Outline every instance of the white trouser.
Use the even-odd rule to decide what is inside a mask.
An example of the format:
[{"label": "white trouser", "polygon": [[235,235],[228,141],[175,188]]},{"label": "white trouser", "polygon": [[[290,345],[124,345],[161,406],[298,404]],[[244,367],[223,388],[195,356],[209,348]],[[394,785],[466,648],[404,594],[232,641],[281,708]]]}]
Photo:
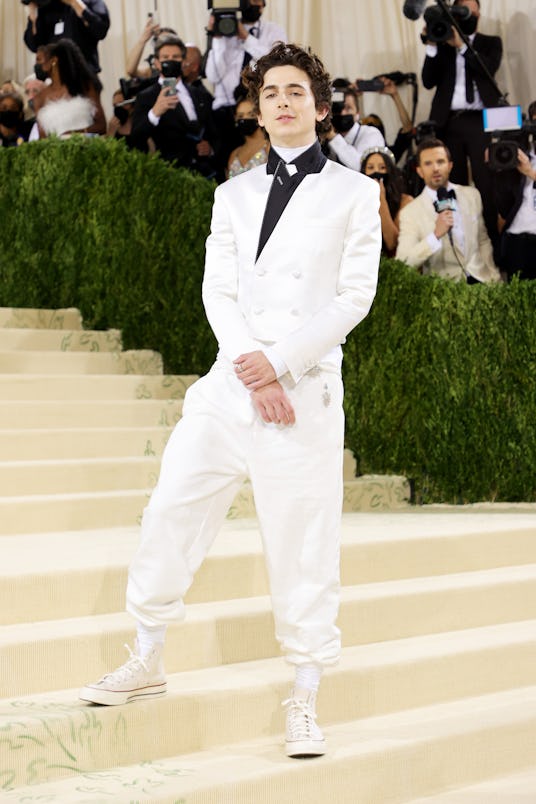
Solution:
[{"label": "white trouser", "polygon": [[164,452],[159,481],[143,514],[141,543],[130,568],[127,595],[127,610],[142,624],[155,627],[184,618],[183,597],[211,545],[235,495],[246,477],[251,479],[267,565],[277,637],[289,663],[298,664],[313,662],[323,665],[336,663],[340,652],[340,630],[336,627],[339,599],[340,524],[342,504],[342,469],[344,426],[342,381],[339,374],[316,369],[297,384],[282,382],[296,413],[296,424],[288,427],[264,423],[256,412],[247,391],[226,364],[217,362],[209,373],[188,389],[183,408],[183,415],[172,434]]}]

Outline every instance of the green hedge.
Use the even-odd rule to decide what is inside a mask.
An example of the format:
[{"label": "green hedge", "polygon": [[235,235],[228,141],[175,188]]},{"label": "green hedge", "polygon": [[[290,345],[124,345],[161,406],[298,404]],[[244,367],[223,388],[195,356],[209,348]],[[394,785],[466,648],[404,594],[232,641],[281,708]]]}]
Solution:
[{"label": "green hedge", "polygon": [[[345,349],[344,375],[346,388],[347,444],[355,451],[360,472],[401,473],[413,480],[416,501],[535,500],[536,432],[536,282],[491,286],[469,286],[420,275],[396,261],[383,261],[379,289],[371,314],[349,337]],[[63,142],[51,140],[0,151],[0,210],[2,245],[0,252],[0,306],[80,307],[86,327],[123,329],[125,348],[154,348],[163,354],[167,372],[205,372],[215,356],[216,344],[206,322],[201,302],[204,244],[209,224],[214,185],[199,177],[169,167],[157,158],[127,151],[121,142],[76,138]]]},{"label": "green hedge", "polygon": [[433,277],[423,277],[397,261],[385,261],[381,267],[379,290],[370,315],[351,335],[345,349],[345,379],[347,395],[347,442],[356,455],[360,472],[401,473],[414,481],[417,501],[475,502],[481,500],[535,501],[536,497],[536,282],[514,282],[509,285],[465,285]]},{"label": "green hedge", "polygon": [[2,245],[0,253],[0,305],[5,306],[40,307],[79,306],[87,328],[122,328],[125,348],[143,346],[161,351],[171,372],[187,372],[193,367],[209,366],[217,347],[207,327],[201,301],[201,287],[205,240],[208,232],[214,187],[211,183],[186,171],[173,169],[157,157],[128,151],[122,142],[78,137],[66,141],[47,140],[10,149],[0,149],[0,206]]}]

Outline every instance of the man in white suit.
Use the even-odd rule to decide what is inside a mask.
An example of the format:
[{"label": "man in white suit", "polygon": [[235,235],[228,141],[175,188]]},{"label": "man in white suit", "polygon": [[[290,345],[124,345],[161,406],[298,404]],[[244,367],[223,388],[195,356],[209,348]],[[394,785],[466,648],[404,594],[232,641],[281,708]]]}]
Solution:
[{"label": "man in white suit", "polygon": [[396,257],[419,269],[424,274],[434,273],[449,279],[466,281],[470,283],[499,281],[500,275],[494,263],[492,245],[485,226],[482,213],[482,201],[477,188],[449,183],[449,178],[453,165],[448,149],[441,140],[429,139],[420,143],[417,149],[417,171],[426,184],[419,196],[401,210],[400,215],[399,238]]},{"label": "man in white suit", "polygon": [[183,599],[226,514],[231,501],[246,476],[252,480],[270,582],[277,639],[297,675],[287,704],[287,756],[313,756],[325,753],[324,737],[315,720],[315,700],[323,667],[338,661],[341,634],[336,626],[339,596],[339,534],[342,500],[343,412],[342,408],[341,345],[348,333],[367,315],[375,294],[381,239],[378,185],[364,176],[324,158],[316,134],[329,126],[331,83],[320,61],[297,46],[280,44],[245,72],[245,80],[272,145],[269,162],[217,187],[207,248],[203,295],[207,316],[220,344],[214,367],[187,391],[182,417],[165,449],[159,481],[143,516],[141,545],[128,574],[127,609],[138,622],[136,651],[123,667],[81,690],[81,699],[103,704],[116,704],[166,691],[161,655],[166,625],[184,618]]}]

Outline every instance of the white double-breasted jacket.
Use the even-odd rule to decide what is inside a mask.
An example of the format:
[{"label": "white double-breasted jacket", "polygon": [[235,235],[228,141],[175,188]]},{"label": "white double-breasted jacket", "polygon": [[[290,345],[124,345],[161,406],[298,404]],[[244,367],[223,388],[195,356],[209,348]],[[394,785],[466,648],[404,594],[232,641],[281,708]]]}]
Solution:
[{"label": "white double-breasted jacket", "polygon": [[208,238],[203,293],[203,299],[208,319],[224,356],[231,361],[241,354],[271,345],[286,364],[295,383],[316,365],[340,365],[340,345],[348,334],[369,312],[376,290],[381,239],[378,184],[362,175],[328,160],[320,172],[306,175],[294,193],[256,262],[256,255],[263,216],[273,176],[267,174],[265,164],[236,177],[217,188],[213,210],[211,232]]}]

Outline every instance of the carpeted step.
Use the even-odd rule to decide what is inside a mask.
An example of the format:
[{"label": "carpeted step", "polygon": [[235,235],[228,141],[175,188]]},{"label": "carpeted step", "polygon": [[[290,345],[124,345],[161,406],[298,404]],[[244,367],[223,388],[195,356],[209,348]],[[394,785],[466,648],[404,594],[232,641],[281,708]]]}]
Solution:
[{"label": "carpeted step", "polygon": [[[29,375],[19,374],[0,374],[0,399],[4,404],[6,400],[36,402],[61,400],[65,402],[76,401],[135,399],[140,400],[155,398],[164,399],[183,399],[187,388],[198,378],[194,375],[87,375],[79,374],[75,376],[38,374]],[[6,426],[2,417],[2,427]],[[5,408],[12,408],[12,403]]]},{"label": "carpeted step", "polygon": [[180,417],[182,410],[182,399],[130,399],[126,398],[115,400],[56,400],[7,402],[0,400],[0,420],[4,428],[27,429],[59,428],[100,427],[173,426]]},{"label": "carpeted step", "polygon": [[0,461],[0,486],[3,496],[10,497],[36,495],[46,495],[103,492],[152,488],[156,484],[160,467],[160,458],[156,456],[125,457],[116,456],[108,458],[78,458],[74,459],[27,461]]},{"label": "carpeted step", "polygon": [[[2,701],[0,716],[0,730],[6,751],[4,761],[12,774],[11,785],[22,785],[31,781],[50,780],[78,773],[220,747],[281,733],[283,716],[278,714],[281,700],[288,694],[292,672],[281,659],[266,659],[168,675],[168,694],[156,699],[118,707],[100,707],[78,703],[76,689]],[[531,685],[536,664],[536,621],[504,625],[348,648],[344,649],[339,666],[326,671],[318,704],[319,722],[334,724],[481,695]]]},{"label": "carpeted step", "polygon": [[[516,773],[490,779],[485,782],[442,793],[413,800],[410,804],[533,804],[536,800],[536,769],[533,762],[529,768],[523,769]],[[492,768],[492,774],[497,773],[497,768]]]},{"label": "carpeted step", "polygon": [[62,352],[68,351],[81,352],[120,352],[122,348],[121,331],[116,329],[97,331],[86,330],[30,329],[0,327],[0,352],[15,350],[24,350],[35,351],[39,350],[48,351],[56,350]]},{"label": "carpeted step", "polygon": [[32,429],[0,429],[0,461],[11,461],[67,460],[71,459],[124,457],[161,456],[172,429],[171,427],[117,427],[92,427]]},{"label": "carpeted step", "polygon": [[137,350],[117,352],[26,351],[22,350],[2,351],[0,353],[0,374],[27,374],[44,373],[69,375],[72,381],[74,376],[80,374],[162,374],[164,369],[161,354],[150,350]]},{"label": "carpeted step", "polygon": [[65,329],[69,330],[82,329],[82,318],[79,310],[75,308],[51,309],[17,308],[7,307],[0,307],[0,327],[17,328],[24,328]]},{"label": "carpeted step", "polygon": [[[536,564],[465,574],[413,579],[347,587],[342,590],[339,620],[345,648],[390,640],[519,621],[536,617]],[[133,643],[133,621],[126,613],[74,618],[67,607],[62,611],[65,619],[0,627],[0,649],[2,653],[4,672],[0,678],[0,697],[31,694],[85,683],[88,678],[97,678],[124,661],[124,652],[120,647],[126,642]],[[270,600],[266,595],[233,600],[234,589],[229,585],[217,602],[191,604],[188,609],[187,620],[168,629],[166,666],[169,673],[267,658],[281,654],[275,640]],[[125,577],[121,585],[124,596]]]},{"label": "carpeted step", "polygon": [[[463,580],[470,573],[519,566],[515,571],[523,575],[523,566],[536,564],[536,540],[533,517],[521,514],[471,514],[461,515],[429,514],[419,509],[412,513],[386,514],[378,513],[344,514],[342,522],[342,559],[341,574],[344,587],[373,584],[378,595],[384,583],[407,580],[418,578],[431,578],[429,585],[439,593],[450,574],[460,574]],[[9,607],[0,607],[0,624],[18,623],[102,614],[123,610],[127,568],[139,542],[139,527],[3,535],[0,569],[0,600],[10,600]],[[268,594],[261,540],[257,521],[236,519],[224,523],[187,596],[187,601],[198,603]],[[443,622],[449,611],[431,609],[418,615]],[[368,619],[375,623],[372,608]],[[381,594],[376,604],[382,607]]]},{"label": "carpeted step", "polygon": [[[111,799],[119,804],[142,802],[154,804],[290,804],[305,801],[317,804],[328,801],[340,804],[407,804],[417,796],[433,794],[452,784],[465,785],[493,774],[510,774],[533,761],[533,736],[536,725],[536,687],[503,692],[378,716],[371,716],[324,727],[329,752],[324,757],[307,762],[287,759],[284,755],[282,732],[248,741],[187,754],[176,751],[174,756],[89,774],[80,759],[82,741],[90,741],[93,732],[114,752],[117,740],[129,739],[120,720],[116,733],[98,733],[98,715],[80,735],[80,741],[64,747],[70,752],[62,761],[77,771],[72,777],[4,793],[3,801],[46,801],[55,804],[100,804]],[[489,797],[467,799],[467,804],[533,804],[534,798]],[[512,776],[512,793],[527,788],[534,777],[532,772]],[[48,771],[44,759],[38,766],[32,780],[46,779]],[[155,717],[151,730],[158,743],[162,740]],[[273,719],[279,722],[277,696],[273,696]],[[465,804],[465,798],[444,799],[444,804]],[[185,721],[177,720],[174,724],[176,733],[183,729]],[[219,725],[220,711],[212,713],[216,729]],[[425,801],[443,804],[443,798],[432,797]],[[484,789],[496,792],[491,781]],[[8,786],[15,783],[6,775]]]}]

